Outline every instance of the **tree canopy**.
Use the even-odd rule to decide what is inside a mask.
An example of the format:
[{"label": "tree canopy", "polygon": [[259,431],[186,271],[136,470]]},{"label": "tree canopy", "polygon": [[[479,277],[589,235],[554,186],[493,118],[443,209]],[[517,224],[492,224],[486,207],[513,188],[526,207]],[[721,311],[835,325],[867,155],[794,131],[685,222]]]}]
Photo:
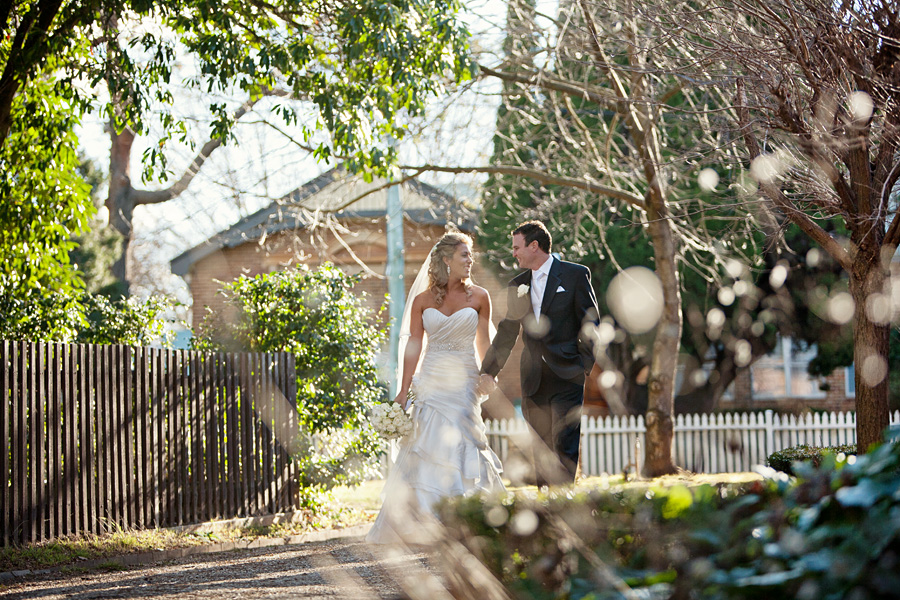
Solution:
[{"label": "tree canopy", "polygon": [[728,68],[708,73],[723,87],[730,84],[734,95],[733,126],[743,145],[743,159],[750,175],[744,188],[746,198],[756,200],[779,221],[791,223],[817,243],[848,276],[848,291],[828,299],[834,320],[853,323],[857,418],[857,439],[861,452],[881,439],[888,424],[889,331],[897,316],[890,266],[900,241],[897,188],[900,177],[900,68],[900,11],[895,2],[876,0],[830,3],[740,0],[711,8],[702,20],[691,11],[672,10],[666,15],[704,64],[713,56]]},{"label": "tree canopy", "polygon": [[75,246],[74,237],[85,231],[95,210],[90,198],[90,188],[78,173],[79,163],[77,141],[73,128],[77,120],[66,97],[57,93],[52,78],[39,74],[28,88],[14,98],[11,108],[16,116],[0,149],[0,257],[0,337],[7,339],[70,339],[75,333],[81,311],[79,302],[84,286],[81,275],[69,259],[69,253]]},{"label": "tree canopy", "polygon": [[[745,219],[733,220],[725,202],[712,212],[710,199],[697,184],[702,170],[719,165],[718,154],[729,152],[720,128],[711,126],[710,115],[727,103],[719,90],[686,85],[680,76],[683,66],[692,60],[682,44],[667,35],[653,14],[632,10],[630,2],[563,2],[546,32],[538,29],[533,6],[524,1],[510,3],[508,55],[500,66],[480,66],[481,74],[504,81],[504,97],[485,205],[490,214],[482,231],[497,234],[507,222],[540,216],[562,239],[567,258],[605,263],[610,254],[610,237],[630,238],[633,260],[652,263],[660,283],[656,332],[644,351],[649,369],[646,473],[654,475],[675,471],[670,452],[677,361],[682,330],[681,265],[692,264],[710,278],[737,249],[730,245],[736,229],[751,238]],[[606,351],[597,351],[598,362],[617,376],[606,390],[609,396],[621,394],[623,376],[609,362]],[[607,347],[614,337],[598,334],[597,349]],[[715,176],[728,182],[728,172]],[[695,260],[700,253],[710,260]]]},{"label": "tree canopy", "polygon": [[[195,62],[194,74],[182,83],[209,92],[240,93],[251,99],[272,90],[312,104],[318,117],[312,122],[302,120],[303,110],[286,102],[280,109],[283,119],[299,123],[309,138],[322,126],[331,136],[316,146],[321,159],[336,153],[350,157],[350,163],[384,170],[394,153],[385,138],[404,136],[401,115],[419,115],[428,96],[439,92],[446,81],[468,76],[466,31],[454,17],[459,5],[453,0],[347,2],[327,5],[309,0],[281,0],[263,3],[246,0],[131,0],[42,1],[14,0],[2,15],[0,98],[0,146],[5,144],[12,122],[12,103],[17,94],[34,85],[39,74],[52,61],[56,85],[83,108],[102,108],[118,126],[144,132],[153,107],[168,135],[184,135],[185,127],[166,110],[175,100],[166,84],[171,82],[175,62],[188,57]],[[214,138],[227,139],[232,122],[232,108],[214,96],[208,103]],[[164,140],[149,152],[149,159],[165,162]],[[99,84],[106,84],[106,102],[98,107],[94,96]]]},{"label": "tree canopy", "polygon": [[[349,166],[385,173],[395,156],[387,138],[402,139],[404,117],[420,114],[428,97],[439,92],[445,83],[468,77],[466,31],[456,19],[456,0],[322,3],[310,0],[261,2],[250,0],[11,0],[0,11],[0,198],[4,256],[10,256],[0,277],[0,309],[6,317],[7,335],[38,331],[44,336],[61,340],[72,336],[71,316],[81,312],[76,299],[84,284],[68,258],[73,238],[85,230],[94,208],[78,170],[74,125],[88,110],[108,118],[114,136],[148,133],[153,123],[162,135],[145,155],[145,180],[165,180],[171,176],[166,159],[171,142],[197,145],[189,126],[175,114],[174,83],[206,93],[206,115],[210,136],[185,174],[164,190],[135,195],[131,182],[127,164],[130,154],[112,156],[111,162],[125,161],[125,168],[111,169],[109,219],[128,244],[135,205],[171,200],[186,187],[213,149],[229,141],[235,120],[265,94],[283,99],[275,109],[283,122],[300,127],[304,141],[320,160],[341,154]],[[175,82],[177,65],[189,65],[187,77]]]}]

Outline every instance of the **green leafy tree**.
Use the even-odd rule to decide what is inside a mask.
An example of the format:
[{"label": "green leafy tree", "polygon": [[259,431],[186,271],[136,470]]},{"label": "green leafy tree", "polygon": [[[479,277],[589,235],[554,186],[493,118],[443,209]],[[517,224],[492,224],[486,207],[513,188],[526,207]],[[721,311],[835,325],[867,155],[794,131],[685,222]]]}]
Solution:
[{"label": "green leafy tree", "polygon": [[[0,13],[0,147],[4,146],[13,122],[12,99],[35,85],[38,72],[50,60],[58,89],[70,99],[72,111],[99,110],[109,118],[112,143],[108,200],[110,224],[121,236],[121,253],[113,267],[116,278],[126,283],[135,207],[169,201],[183,192],[214,150],[233,138],[232,126],[264,97],[276,96],[281,99],[271,110],[283,125],[300,127],[302,143],[321,161],[339,155],[349,167],[385,173],[395,158],[395,150],[386,140],[403,138],[405,118],[422,114],[427,98],[442,91],[445,82],[468,77],[466,29],[454,18],[459,7],[457,0],[367,0],[329,4],[310,0],[225,0],[164,0],[156,3],[137,0],[11,0]],[[148,133],[156,115],[162,131],[159,141],[146,150],[144,180],[172,181],[168,187],[152,190],[135,188],[129,168],[134,136]],[[176,111],[173,84],[181,85],[205,95],[208,132],[200,133]],[[168,170],[167,149],[174,140],[198,148],[194,161],[179,176]],[[191,62],[195,68],[185,78],[177,74],[178,63]]]},{"label": "green leafy tree", "polygon": [[[295,356],[298,388],[296,401],[302,445],[295,458],[299,462],[300,482],[309,503],[314,504],[317,492],[337,485],[358,483],[373,467],[381,449],[378,438],[365,416],[370,405],[384,396],[384,389],[377,379],[376,354],[385,338],[385,332],[378,327],[376,317],[364,304],[364,297],[351,289],[360,279],[361,275],[347,275],[332,265],[326,264],[314,271],[305,267],[241,278],[223,286],[228,304],[222,312],[208,314],[194,340],[195,348],[202,350],[255,351],[288,351]],[[316,447],[314,436],[327,447]]]},{"label": "green leafy tree", "polygon": [[94,218],[97,208],[91,193],[100,178],[77,154],[78,141],[73,131],[78,120],[65,96],[57,95],[51,78],[43,78],[14,99],[12,110],[16,117],[0,156],[0,195],[5,201],[0,204],[0,254],[5,258],[0,265],[0,337],[7,339],[78,341],[87,343],[144,345],[166,339],[164,313],[170,304],[163,299],[111,301],[101,293],[115,288],[103,268],[94,268],[109,235]]},{"label": "green leafy tree", "polygon": [[[543,119],[545,115],[540,98],[530,89],[524,89],[513,81],[503,80],[501,96],[502,101],[497,109],[491,165],[507,164],[527,168],[535,167],[540,143],[521,143],[521,140],[537,140],[548,137],[550,133]],[[509,238],[512,223],[517,222],[522,211],[532,208],[540,194],[540,186],[535,180],[502,173],[490,173],[482,190],[482,212],[479,224],[479,242],[492,259],[486,263],[499,271],[504,267],[510,267]],[[533,72],[536,51],[539,44],[539,33],[536,23],[536,8],[533,0],[513,0],[507,4],[506,33],[503,46],[503,71],[510,73]]]},{"label": "green leafy tree", "polygon": [[[168,0],[157,2],[120,0],[52,1],[12,0],[0,13],[2,72],[0,79],[0,147],[4,144],[12,123],[12,103],[17,94],[33,86],[47,61],[53,61],[60,86],[84,107],[92,102],[92,91],[71,85],[80,76],[92,83],[107,82],[110,101],[104,108],[119,126],[144,131],[148,110],[155,102],[169,107],[175,100],[165,86],[171,79],[179,44],[197,61],[196,75],[186,82],[193,87],[219,92],[241,91],[256,98],[269,89],[284,86],[291,96],[312,102],[319,111],[319,123],[333,135],[331,141],[317,146],[317,153],[325,159],[334,151],[353,157],[352,161],[381,167],[393,151],[376,143],[384,134],[403,135],[396,118],[400,112],[419,113],[427,96],[440,90],[445,75],[460,76],[467,72],[465,30],[454,18],[459,4],[443,0],[339,3],[331,6],[307,0],[262,3],[248,0]],[[209,104],[217,139],[227,137],[233,116],[219,98]],[[163,110],[162,123],[173,136],[184,132],[184,125]],[[286,104],[280,108],[286,119],[297,120],[299,112]],[[163,28],[134,28],[142,19],[160,24]],[[150,150],[151,158],[166,158],[158,146]],[[313,135],[316,127],[306,126],[306,133]]]},{"label": "green leafy tree", "polygon": [[65,94],[59,94],[51,77],[39,76],[34,79],[29,87],[13,99],[10,109],[15,117],[0,149],[0,257],[0,336],[5,339],[70,340],[81,322],[83,310],[79,302],[84,286],[82,276],[70,260],[69,252],[77,245],[73,238],[86,230],[95,209],[91,201],[90,188],[78,173],[77,139],[73,131],[78,117]]}]

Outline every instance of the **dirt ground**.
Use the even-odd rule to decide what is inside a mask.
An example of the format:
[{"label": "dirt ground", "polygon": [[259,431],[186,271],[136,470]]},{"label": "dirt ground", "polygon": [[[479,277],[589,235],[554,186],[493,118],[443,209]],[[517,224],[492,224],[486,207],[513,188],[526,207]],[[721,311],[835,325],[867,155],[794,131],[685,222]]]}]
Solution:
[{"label": "dirt ground", "polygon": [[9,599],[43,598],[47,600],[108,598],[201,599],[229,600],[233,599],[330,598],[350,600],[424,598],[435,600],[448,597],[427,555],[420,552],[394,553],[367,545],[361,537],[283,546],[199,555],[124,570],[57,573],[30,576],[0,586],[0,598]]}]

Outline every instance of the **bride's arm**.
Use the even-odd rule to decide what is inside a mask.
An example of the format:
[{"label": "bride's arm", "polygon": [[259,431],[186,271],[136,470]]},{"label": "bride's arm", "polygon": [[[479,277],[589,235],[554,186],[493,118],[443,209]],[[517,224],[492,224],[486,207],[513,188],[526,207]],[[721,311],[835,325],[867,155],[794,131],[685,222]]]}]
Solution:
[{"label": "bride's arm", "polygon": [[405,408],[408,393],[411,385],[411,381],[417,367],[422,348],[424,328],[422,318],[424,301],[418,295],[413,301],[410,322],[410,336],[407,342],[403,358],[402,380],[395,401]]}]

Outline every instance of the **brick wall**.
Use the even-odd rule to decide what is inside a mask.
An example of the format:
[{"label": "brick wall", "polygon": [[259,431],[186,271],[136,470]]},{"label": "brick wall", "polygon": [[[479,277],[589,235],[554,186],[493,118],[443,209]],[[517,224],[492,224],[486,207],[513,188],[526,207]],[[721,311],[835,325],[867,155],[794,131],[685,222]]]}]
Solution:
[{"label": "brick wall", "polygon": [[769,398],[753,398],[751,373],[749,369],[741,369],[738,374],[733,384],[734,395],[733,400],[724,400],[719,402],[719,408],[726,410],[765,410],[770,409],[787,413],[799,413],[808,410],[844,411],[855,410],[855,398],[846,394],[845,369],[839,368],[826,378],[827,389],[824,397],[815,398],[795,397]]}]

